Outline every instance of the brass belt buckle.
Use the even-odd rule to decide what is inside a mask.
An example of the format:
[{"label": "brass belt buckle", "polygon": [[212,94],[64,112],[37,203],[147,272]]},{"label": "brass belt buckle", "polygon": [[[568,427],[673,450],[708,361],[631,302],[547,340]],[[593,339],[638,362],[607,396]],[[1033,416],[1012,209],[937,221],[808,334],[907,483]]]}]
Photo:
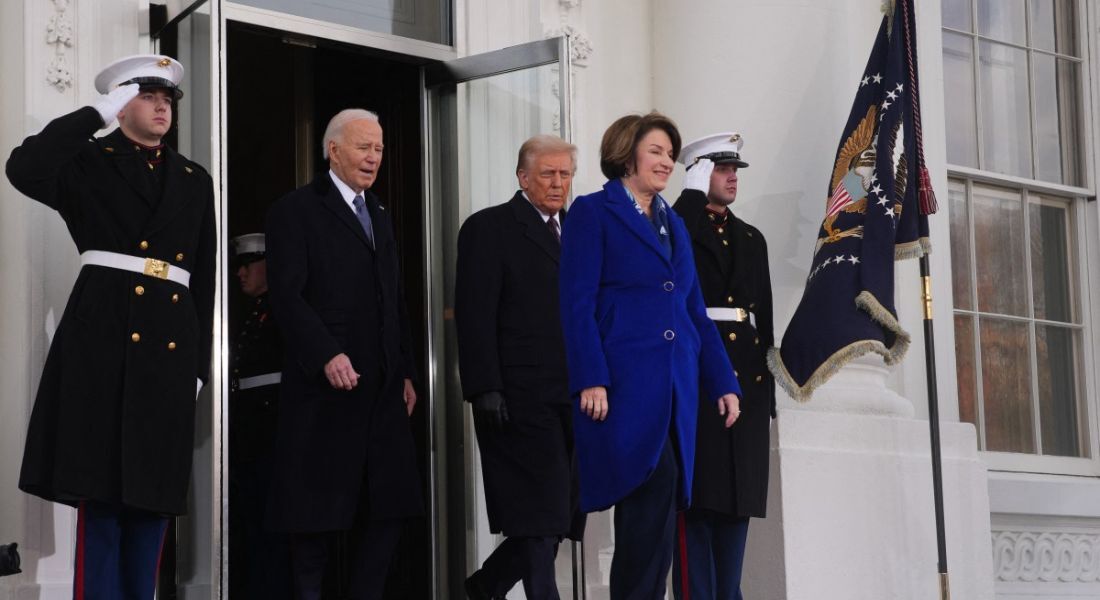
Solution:
[{"label": "brass belt buckle", "polygon": [[151,258],[145,258],[143,274],[160,279],[167,279],[168,277],[169,264],[165,261]]},{"label": "brass belt buckle", "polygon": [[735,312],[735,322],[745,322],[748,318],[748,313],[745,309],[737,307],[733,309]]}]

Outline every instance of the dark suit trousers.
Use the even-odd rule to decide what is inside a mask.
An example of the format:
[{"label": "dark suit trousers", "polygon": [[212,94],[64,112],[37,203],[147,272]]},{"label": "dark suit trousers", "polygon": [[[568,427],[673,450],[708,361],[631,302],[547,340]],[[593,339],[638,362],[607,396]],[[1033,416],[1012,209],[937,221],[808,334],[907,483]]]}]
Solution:
[{"label": "dark suit trousers", "polygon": [[530,600],[558,600],[559,596],[555,579],[554,562],[560,541],[559,537],[509,537],[497,547],[484,563],[478,573],[478,584],[494,598],[503,598],[506,594],[517,582],[522,580],[526,597]]},{"label": "dark suit trousers", "polygon": [[679,472],[673,442],[669,438],[664,446],[654,471],[647,480],[614,506],[614,533],[615,549],[610,572],[610,600],[661,600],[665,597],[666,581],[672,560],[675,531]]},{"label": "dark suit trousers", "polygon": [[[397,519],[372,520],[353,529],[352,559],[349,568],[351,573],[348,599],[353,600],[376,600],[382,598],[391,560],[402,530],[402,521]],[[320,600],[325,572],[333,540],[337,532],[291,534],[291,554],[295,596],[296,600]]]}]

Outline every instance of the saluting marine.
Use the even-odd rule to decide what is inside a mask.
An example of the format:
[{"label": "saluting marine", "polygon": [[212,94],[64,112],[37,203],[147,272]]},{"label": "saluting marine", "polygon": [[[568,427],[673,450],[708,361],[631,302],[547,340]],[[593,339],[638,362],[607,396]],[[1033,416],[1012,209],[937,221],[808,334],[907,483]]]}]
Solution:
[{"label": "saluting marine", "polygon": [[289,546],[285,536],[265,531],[263,524],[272,467],[272,452],[278,415],[278,402],[283,350],[280,333],[269,306],[264,233],[251,233],[233,238],[236,271],[241,290],[248,299],[240,316],[243,321],[235,333],[235,343],[230,353],[232,372],[230,383],[229,422],[230,533],[231,545],[230,593],[232,597],[271,600],[291,597]]},{"label": "saluting marine", "polygon": [[679,526],[680,552],[675,553],[674,591],[676,598],[742,599],[739,588],[749,517],[765,517],[768,478],[769,426],[775,411],[774,382],[766,366],[766,350],[773,345],[772,300],[766,242],[761,232],[733,214],[731,207],[737,196],[738,170],[749,166],[740,156],[744,140],[737,132],[710,135],[685,145],[682,160],[688,168],[683,191],[673,209],[682,216],[692,239],[695,262],[708,316],[715,322],[742,388],[741,416],[728,430],[708,399],[700,398],[692,507],[681,515]]},{"label": "saluting marine", "polygon": [[[169,516],[185,513],[192,457],[196,395],[208,377],[211,352],[216,240],[212,179],[203,168],[161,143],[170,126],[184,68],[172,58],[155,55],[125,57],[104,68],[94,82],[102,96],[93,104],[56,119],[14,149],[6,165],[7,177],[19,191],[60,213],[81,255],[81,269],[49,350],[28,429],[19,487],[30,494],[78,507],[74,598],[153,598],[160,549]],[[92,135],[117,119],[120,127],[97,140]]]}]

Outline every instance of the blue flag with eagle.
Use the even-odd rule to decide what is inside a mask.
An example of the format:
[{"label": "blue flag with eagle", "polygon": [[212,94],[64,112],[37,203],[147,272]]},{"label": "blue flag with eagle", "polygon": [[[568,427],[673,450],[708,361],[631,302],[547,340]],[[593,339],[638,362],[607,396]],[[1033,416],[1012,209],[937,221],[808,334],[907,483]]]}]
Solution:
[{"label": "blue flag with eagle", "polygon": [[901,361],[910,343],[910,335],[900,327],[894,305],[894,261],[921,256],[929,249],[927,215],[937,210],[924,161],[921,139],[915,40],[915,18],[911,0],[899,0],[888,6],[858,88],[852,109],[841,137],[827,191],[824,214],[802,300],[786,330],[780,348],[771,348],[767,362],[776,380],[795,400],[804,401],[847,362],[870,351],[881,355],[888,365]]}]

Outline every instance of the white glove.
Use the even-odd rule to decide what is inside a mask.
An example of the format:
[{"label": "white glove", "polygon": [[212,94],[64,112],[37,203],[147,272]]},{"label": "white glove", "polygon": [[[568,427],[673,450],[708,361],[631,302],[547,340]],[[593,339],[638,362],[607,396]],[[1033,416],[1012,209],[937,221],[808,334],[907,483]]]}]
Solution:
[{"label": "white glove", "polygon": [[114,121],[121,110],[134,98],[138,95],[140,87],[137,83],[130,83],[116,88],[108,93],[103,95],[92,105],[100,115],[103,120],[105,127]]},{"label": "white glove", "polygon": [[685,189],[691,189],[701,191],[705,194],[709,193],[711,175],[714,169],[714,164],[710,159],[704,158],[697,161],[686,173],[683,184]]}]

